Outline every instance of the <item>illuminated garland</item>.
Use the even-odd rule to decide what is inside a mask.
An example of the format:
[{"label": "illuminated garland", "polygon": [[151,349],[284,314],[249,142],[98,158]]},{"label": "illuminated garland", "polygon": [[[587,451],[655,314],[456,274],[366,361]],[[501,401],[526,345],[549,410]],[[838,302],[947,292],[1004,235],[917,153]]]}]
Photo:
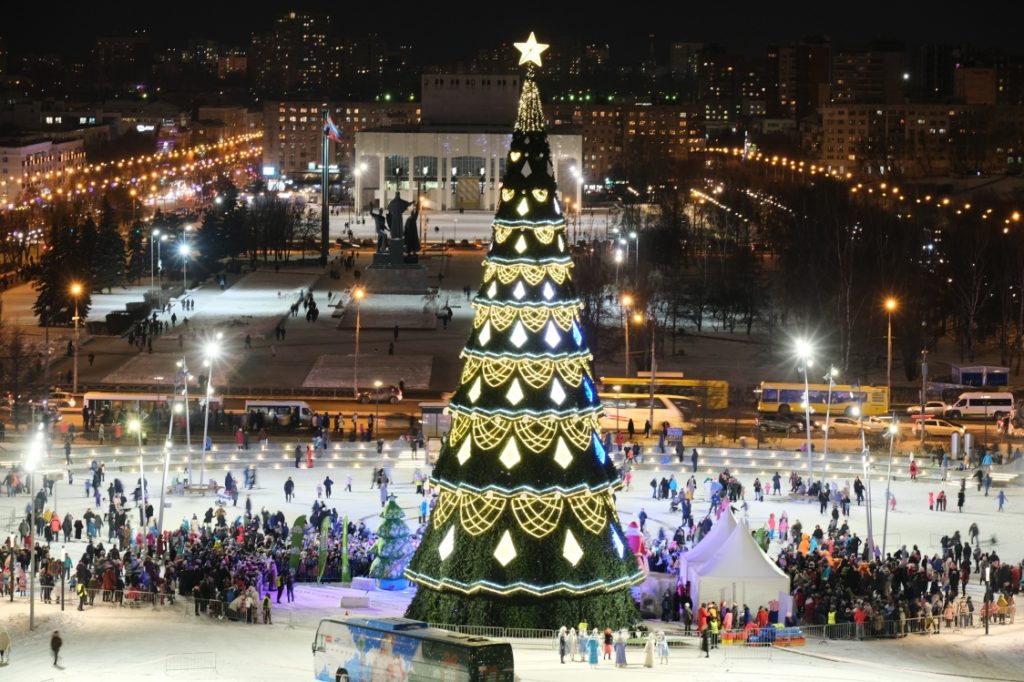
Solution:
[{"label": "illuminated garland", "polygon": [[588,356],[553,359],[512,359],[504,358],[496,359],[467,356],[461,377],[461,383],[469,385],[478,372],[486,384],[493,388],[504,384],[515,373],[534,389],[538,389],[550,382],[556,372],[568,385],[575,387],[579,386],[584,376],[591,376]]},{"label": "illuminated garland", "polygon": [[490,492],[508,498],[524,493],[537,494],[546,494],[557,493],[568,495],[585,492],[596,495],[606,491],[611,492],[623,488],[621,478],[595,485],[588,484],[582,482],[571,487],[564,487],[560,485],[555,485],[539,488],[524,484],[511,488],[506,488],[497,484],[489,484],[483,487],[475,486],[466,482],[454,482],[441,477],[430,476],[430,481],[432,486],[455,492],[467,490],[481,494]]},{"label": "illuminated garland", "polygon": [[563,581],[550,585],[540,586],[518,581],[507,585],[500,585],[490,581],[483,580],[467,583],[447,577],[437,580],[428,575],[406,568],[405,574],[416,582],[436,590],[447,589],[466,594],[485,592],[501,596],[523,593],[538,597],[565,594],[576,596],[602,591],[613,592],[623,587],[641,582],[644,576],[642,572],[638,570],[629,575],[610,580],[602,579],[580,583],[574,583]]},{"label": "illuminated garland", "polygon": [[477,492],[459,488],[454,490],[442,490],[438,498],[432,521],[435,528],[442,528],[456,508],[460,510],[460,526],[472,536],[479,536],[493,527],[508,506],[521,529],[533,538],[538,539],[545,537],[555,530],[566,506],[570,508],[582,527],[589,532],[596,535],[602,532],[608,523],[608,516],[616,514],[610,487],[597,492],[586,490],[567,495],[559,491],[544,493],[522,491],[511,495],[505,495],[493,490]]},{"label": "illuminated garland", "polygon": [[[546,227],[542,227],[529,230],[529,233],[541,243],[545,245],[550,245],[554,240],[560,230],[558,228]],[[520,232],[523,237],[524,231],[520,228],[514,228],[495,225],[493,229],[494,235],[494,241],[499,244],[504,244],[513,233]],[[562,227],[565,227],[563,222]]]},{"label": "illuminated garland", "polygon": [[533,286],[537,286],[547,277],[561,286],[570,276],[571,264],[559,264],[537,265],[523,263],[511,265],[506,265],[485,261],[483,280],[485,284],[496,278],[500,283],[507,285],[520,278]]},{"label": "illuminated garland", "polygon": [[459,408],[452,409],[452,426],[449,435],[449,444],[460,444],[467,433],[472,435],[474,449],[494,450],[504,443],[507,437],[514,433],[521,443],[534,452],[544,451],[553,443],[556,436],[560,434],[579,450],[585,449],[591,443],[591,435],[599,428],[599,416],[601,408],[597,407],[593,412],[577,413],[555,418],[550,415],[525,415],[513,417],[499,415],[487,416],[463,413]]},{"label": "illuminated garland", "polygon": [[519,319],[530,332],[539,332],[550,319],[564,331],[570,331],[581,303],[573,302],[567,305],[562,303],[550,306],[535,303],[528,306],[518,306],[510,304],[500,304],[476,302],[472,304],[477,311],[473,321],[473,328],[478,329],[488,322],[499,331],[504,331],[510,327]]}]

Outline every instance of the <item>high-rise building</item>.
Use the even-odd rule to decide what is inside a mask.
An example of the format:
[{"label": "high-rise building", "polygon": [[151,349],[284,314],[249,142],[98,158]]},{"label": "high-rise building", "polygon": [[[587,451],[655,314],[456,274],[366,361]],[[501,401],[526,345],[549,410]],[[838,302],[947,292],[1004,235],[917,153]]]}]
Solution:
[{"label": "high-rise building", "polygon": [[777,48],[778,77],[777,84],[780,111],[785,115],[799,120],[809,114],[817,112],[818,108],[827,102],[831,68],[831,44],[827,38],[810,38],[800,42]]},{"label": "high-rise building", "polygon": [[1024,57],[1016,56],[1003,56],[996,61],[997,91],[997,102],[1003,104],[1024,105]]},{"label": "high-rise building", "polygon": [[700,59],[704,47],[703,43],[695,42],[675,42],[670,45],[669,58],[669,67],[672,78],[678,80],[695,79],[698,75]]},{"label": "high-rise building", "polygon": [[92,51],[92,63],[93,77],[97,85],[114,88],[129,87],[146,84],[151,81],[153,69],[153,51],[149,37],[144,30],[123,36],[100,37],[96,41]]},{"label": "high-rise building", "polygon": [[831,101],[838,103],[852,102],[871,103],[898,103],[903,101],[911,75],[907,70],[905,46],[901,43],[875,42],[865,49],[844,50],[837,53],[833,62],[831,90]]},{"label": "high-rise building", "polygon": [[949,45],[925,45],[918,50],[916,73],[912,73],[912,86],[915,99],[934,102],[943,102],[950,101],[954,95],[954,72],[957,66],[961,61],[961,48]]},{"label": "high-rise building", "polygon": [[341,71],[341,49],[329,36],[330,18],[323,14],[290,12],[277,20],[273,29],[267,32],[254,34],[250,50],[249,65],[252,80],[257,92],[287,95],[305,93],[328,93],[337,85]]},{"label": "high-rise building", "polygon": [[958,66],[954,72],[954,94],[956,101],[968,104],[990,105],[996,103],[997,85],[996,68],[988,66]]}]

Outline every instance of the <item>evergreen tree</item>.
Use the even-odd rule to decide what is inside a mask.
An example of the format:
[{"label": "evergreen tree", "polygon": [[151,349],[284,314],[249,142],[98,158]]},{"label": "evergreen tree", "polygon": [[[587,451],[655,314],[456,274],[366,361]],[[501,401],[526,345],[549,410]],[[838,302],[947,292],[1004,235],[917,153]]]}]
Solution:
[{"label": "evergreen tree", "polygon": [[71,284],[82,283],[82,292],[78,298],[79,314],[84,320],[91,305],[91,277],[88,265],[95,243],[96,227],[89,218],[84,225],[78,227],[68,224],[70,217],[63,206],[54,206],[47,243],[48,249],[40,259],[39,273],[32,286],[38,293],[33,308],[42,325],[70,325],[74,314],[75,300],[71,293]]},{"label": "evergreen tree", "polygon": [[405,589],[406,581],[403,575],[412,553],[410,537],[411,533],[404,520],[405,514],[392,494],[380,515],[383,520],[377,530],[378,540],[373,550],[377,555],[369,568],[369,576],[378,580],[382,589]]},{"label": "evergreen tree", "polygon": [[128,247],[127,280],[138,283],[143,277],[149,273],[151,266],[151,256],[144,237],[145,226],[140,222],[135,222],[128,231]]},{"label": "evergreen tree", "polygon": [[113,286],[124,283],[126,269],[124,241],[113,218],[111,207],[108,202],[104,199],[100,223],[97,233],[93,255],[89,262],[93,289],[100,292],[104,289],[110,291]]},{"label": "evergreen tree", "polygon": [[[441,491],[422,541],[405,574],[419,586],[406,616],[426,621],[552,629],[584,620],[612,627],[632,625],[639,616],[629,588],[644,578],[620,528],[613,496],[622,483],[597,434],[601,409],[590,365],[591,357],[580,327],[580,304],[571,277],[573,264],[565,238],[566,223],[556,192],[552,159],[532,67],[527,66],[481,286],[476,300],[473,330],[461,356],[466,359],[459,386],[448,405],[453,421],[430,480]],[[516,45],[524,53],[520,63],[539,62],[540,47],[531,33],[529,42]]]}]

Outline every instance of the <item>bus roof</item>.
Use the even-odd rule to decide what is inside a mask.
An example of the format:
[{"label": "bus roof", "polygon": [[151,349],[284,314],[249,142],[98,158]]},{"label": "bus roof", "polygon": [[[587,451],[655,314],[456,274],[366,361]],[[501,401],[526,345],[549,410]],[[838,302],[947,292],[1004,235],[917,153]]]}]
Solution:
[{"label": "bus roof", "polygon": [[398,617],[375,618],[357,617],[350,616],[345,618],[325,618],[321,620],[321,625],[326,622],[387,632],[410,632],[410,635],[419,639],[456,644],[461,646],[476,647],[499,645],[511,646],[506,643],[481,636],[464,634],[430,626],[424,622]]}]

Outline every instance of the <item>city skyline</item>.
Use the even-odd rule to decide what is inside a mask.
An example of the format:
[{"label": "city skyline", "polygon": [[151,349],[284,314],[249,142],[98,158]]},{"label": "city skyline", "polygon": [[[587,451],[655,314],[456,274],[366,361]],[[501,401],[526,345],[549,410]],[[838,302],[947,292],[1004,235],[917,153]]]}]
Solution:
[{"label": "city skyline", "polygon": [[607,14],[564,7],[545,7],[543,12],[522,11],[502,23],[480,21],[467,37],[463,19],[481,10],[477,4],[457,3],[441,11],[418,4],[398,9],[384,18],[362,12],[342,13],[333,2],[299,2],[245,15],[223,5],[204,6],[199,23],[193,12],[143,14],[125,3],[106,3],[106,9],[89,6],[68,6],[55,15],[39,5],[25,4],[5,8],[9,26],[45,25],[49,40],[41,42],[33,32],[0,32],[12,51],[19,53],[52,52],[69,56],[89,49],[98,37],[118,36],[144,30],[158,46],[180,45],[192,40],[213,40],[240,47],[249,44],[253,34],[269,30],[279,16],[289,11],[326,14],[332,20],[329,34],[350,37],[374,32],[393,44],[408,43],[441,61],[471,58],[476,51],[507,43],[530,28],[551,39],[577,35],[585,42],[605,42],[628,59],[646,54],[652,33],[660,50],[666,50],[673,40],[720,44],[737,53],[757,54],[770,44],[790,42],[812,36],[826,36],[842,48],[879,40],[904,40],[911,46],[926,44],[969,44],[981,48],[1020,53],[1015,21],[990,22],[995,13],[1006,14],[1005,6],[973,6],[973,11],[952,17],[923,14],[920,9],[872,3],[859,5],[857,13],[821,13],[820,6],[807,3],[790,4],[788,13],[767,13],[752,3],[722,7],[689,7],[683,12],[618,13],[611,22]]}]

